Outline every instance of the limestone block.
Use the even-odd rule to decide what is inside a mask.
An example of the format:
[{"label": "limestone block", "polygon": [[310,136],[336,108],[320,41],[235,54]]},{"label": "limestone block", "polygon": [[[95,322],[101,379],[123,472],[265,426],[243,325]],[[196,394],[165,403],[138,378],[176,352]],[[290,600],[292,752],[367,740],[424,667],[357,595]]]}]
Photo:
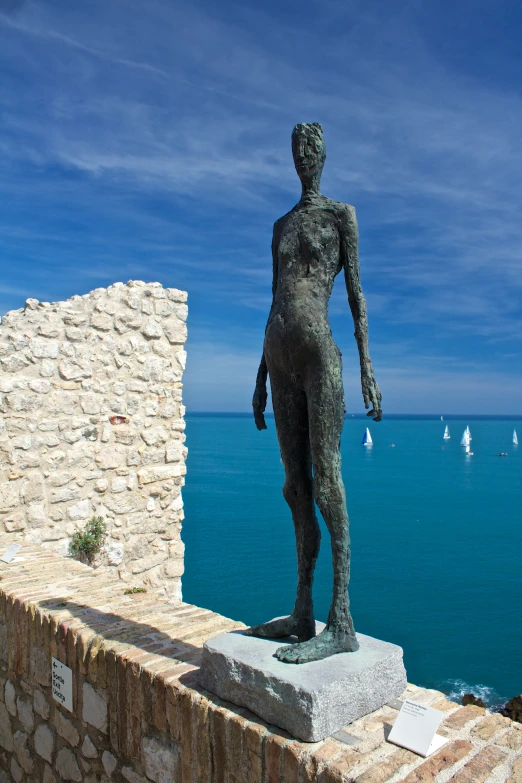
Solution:
[{"label": "limestone block", "polygon": [[51,492],[50,499],[50,504],[66,502],[76,500],[80,497],[80,492],[75,489],[69,488]]},{"label": "limestone block", "polygon": [[161,564],[167,559],[168,555],[165,551],[155,555],[150,555],[139,560],[129,563],[130,569],[133,574],[139,574],[149,570]]},{"label": "limestone block", "polygon": [[129,783],[148,783],[147,779],[140,775],[139,775],[133,770],[129,767],[122,767],[121,773],[125,780]]},{"label": "limestone block", "polygon": [[67,748],[62,748],[59,752],[56,759],[56,770],[64,781],[74,781],[77,783],[81,783],[83,777],[78,765],[76,758],[72,751]]},{"label": "limestone block", "polygon": [[63,317],[63,322],[68,325],[73,326],[84,326],[87,322],[87,315],[83,313],[73,312],[67,312]]},{"label": "limestone block", "polygon": [[125,465],[126,461],[126,449],[121,445],[117,445],[118,446],[103,447],[100,452],[96,455],[95,459],[96,463],[101,470],[105,470],[114,469]]},{"label": "limestone block", "polygon": [[16,692],[14,684],[11,680],[7,680],[5,685],[4,696],[5,705],[9,714],[15,717],[17,713],[16,702]]},{"label": "limestone block", "polygon": [[60,337],[61,331],[57,323],[51,322],[46,322],[41,324],[38,328],[38,335],[42,337],[51,338],[55,338]]},{"label": "limestone block", "polygon": [[104,501],[105,506],[111,511],[116,514],[126,514],[135,513],[144,510],[146,507],[146,500],[139,492],[128,492],[124,495],[118,495],[117,497],[105,496]]},{"label": "limestone block", "polygon": [[50,342],[47,340],[43,340],[36,338],[34,338],[29,341],[29,348],[32,354],[36,358],[42,358],[55,359],[59,356],[60,347],[59,343],[54,342]]},{"label": "limestone block", "polygon": [[106,315],[99,313],[93,313],[91,317],[90,322],[91,326],[98,330],[102,331],[107,332],[112,328],[113,324],[113,320]]},{"label": "limestone block", "polygon": [[149,318],[145,323],[142,329],[144,336],[150,339],[160,339],[163,335],[163,330],[161,326],[157,320],[153,318]]},{"label": "limestone block", "polygon": [[70,520],[75,521],[79,521],[88,519],[92,513],[92,508],[90,500],[86,499],[79,502],[69,507],[67,511],[67,515]]},{"label": "limestone block", "polygon": [[32,439],[30,435],[21,435],[12,439],[12,447],[24,450],[30,450],[32,443]]},{"label": "limestone block", "polygon": [[28,384],[30,389],[34,392],[41,394],[47,394],[51,390],[51,386],[50,382],[46,380],[31,379]]},{"label": "limestone block", "polygon": [[169,559],[165,566],[165,575],[170,578],[174,578],[183,576],[184,570],[184,562],[182,558],[178,558],[174,559]]},{"label": "limestone block", "polygon": [[20,499],[20,490],[18,484],[9,482],[10,483],[0,483],[0,512],[5,512],[12,511],[15,507],[19,505]]},{"label": "limestone block", "polygon": [[54,487],[60,487],[64,486],[69,483],[73,480],[73,474],[69,472],[63,471],[59,471],[51,474],[47,479],[48,484]]},{"label": "limestone block", "polygon": [[7,357],[7,358],[0,360],[1,369],[5,372],[11,373],[15,373],[20,371],[29,366],[30,362],[23,354],[18,353]]},{"label": "limestone block", "polygon": [[34,763],[29,749],[27,746],[28,740],[28,736],[25,732],[17,731],[13,736],[13,747],[18,762],[22,768],[27,774],[31,774],[34,770]]},{"label": "limestone block", "polygon": [[44,504],[32,503],[27,508],[26,516],[28,526],[32,528],[39,527],[45,524],[46,518],[46,510]]},{"label": "limestone block", "polygon": [[94,689],[88,682],[83,684],[83,709],[82,714],[83,720],[98,729],[103,733],[107,733],[108,719],[108,709],[107,700],[104,694]]},{"label": "limestone block", "polygon": [[113,754],[106,750],[102,753],[102,763],[105,771],[108,776],[111,777],[118,764],[117,760]]},{"label": "limestone block", "polygon": [[22,696],[17,698],[16,702],[16,706],[18,714],[18,717],[24,728],[28,733],[31,733],[34,727],[34,713],[30,699],[24,696]]},{"label": "limestone block", "polygon": [[152,446],[156,445],[160,443],[165,443],[169,437],[168,433],[164,427],[161,426],[157,427],[151,427],[141,432],[141,436],[147,445]]},{"label": "limestone block", "polygon": [[187,452],[186,448],[181,441],[177,440],[170,440],[166,445],[166,449],[165,458],[167,463],[177,462],[181,462],[186,456]]},{"label": "limestone block", "polygon": [[35,689],[33,695],[33,707],[34,711],[38,714],[45,720],[49,719],[50,711],[50,706],[45,696],[39,689]]},{"label": "limestone block", "polygon": [[170,783],[177,779],[179,770],[179,760],[180,754],[178,745],[172,741],[168,742],[162,739],[152,737],[150,738],[144,737],[142,741],[142,749],[143,763],[147,777],[155,783]]},{"label": "limestone block", "polygon": [[65,380],[75,380],[92,377],[92,368],[90,362],[86,361],[82,362],[74,362],[67,360],[62,360],[58,366],[58,370],[61,377]]},{"label": "limestone block", "polygon": [[50,763],[52,763],[52,758],[54,750],[55,737],[53,729],[48,723],[42,722],[38,726],[35,732],[34,739],[34,746],[37,754]]},{"label": "limestone block", "polygon": [[146,484],[172,478],[176,478],[185,474],[186,472],[185,466],[180,464],[143,468],[137,471],[139,484]]},{"label": "limestone block", "polygon": [[167,338],[171,344],[177,344],[182,345],[186,342],[187,336],[187,327],[185,323],[176,319],[172,319],[163,324],[163,330]]},{"label": "limestone block", "polygon": [[87,758],[92,759],[98,757],[98,751],[96,747],[91,739],[89,735],[85,735],[81,750],[83,755]]},{"label": "limestone block", "polygon": [[105,550],[106,551],[109,564],[114,566],[118,565],[123,561],[124,551],[124,545],[120,543],[111,542],[110,544],[106,545]]},{"label": "limestone block", "polygon": [[57,708],[54,714],[53,722],[59,735],[65,739],[72,747],[76,747],[79,743],[80,738],[78,732],[72,722],[65,717]]},{"label": "limestone block", "polygon": [[13,752],[13,735],[9,715],[5,705],[0,703],[0,746],[9,753]]},{"label": "limestone block", "polygon": [[10,769],[13,780],[17,783],[21,783],[23,779],[24,775],[23,771],[21,767],[13,755],[10,762]]},{"label": "limestone block", "polygon": [[30,666],[30,673],[35,682],[45,687],[51,685],[51,664],[50,659],[44,651],[44,650],[36,646],[31,647]]},{"label": "limestone block", "polygon": [[79,395],[79,400],[83,413],[90,414],[96,414],[100,413],[100,402],[96,395],[90,394]]}]

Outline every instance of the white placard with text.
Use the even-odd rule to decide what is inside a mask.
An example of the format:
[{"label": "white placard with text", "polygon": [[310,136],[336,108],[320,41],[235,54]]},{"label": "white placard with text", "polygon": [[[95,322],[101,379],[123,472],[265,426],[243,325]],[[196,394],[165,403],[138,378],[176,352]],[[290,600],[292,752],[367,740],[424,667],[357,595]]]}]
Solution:
[{"label": "white placard with text", "polygon": [[409,700],[405,700],[388,737],[388,741],[408,749],[426,758],[446,743],[447,739],[435,733],[444,714],[440,711]]},{"label": "white placard with text", "polygon": [[68,667],[52,656],[52,697],[66,709],[71,712],[73,711],[72,686],[72,669]]}]

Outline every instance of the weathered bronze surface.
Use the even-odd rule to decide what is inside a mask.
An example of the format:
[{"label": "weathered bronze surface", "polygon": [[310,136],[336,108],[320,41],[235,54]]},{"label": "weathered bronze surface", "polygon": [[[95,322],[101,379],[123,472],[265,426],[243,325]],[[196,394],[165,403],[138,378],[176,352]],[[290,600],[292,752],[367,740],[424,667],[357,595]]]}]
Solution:
[{"label": "weathered bronze surface", "polygon": [[[291,211],[275,222],[272,243],[273,269],[273,299],[265,334],[264,347],[252,403],[257,429],[266,429],[264,413],[267,399],[266,381],[269,374],[277,433],[285,474],[283,494],[291,510],[296,534],[298,577],[296,604],[291,616],[250,628],[246,634],[276,639],[296,634],[299,643],[280,647],[275,654],[281,661],[299,663],[322,659],[337,653],[358,650],[358,645],[349,608],[348,588],[350,565],[349,521],[341,472],[340,440],[345,414],[341,354],[333,339],[328,321],[328,304],[336,276],[343,268],[360,360],[362,392],[366,408],[373,406],[368,415],[378,422],[381,418],[381,395],[375,381],[368,345],[367,311],[359,274],[357,222],[354,207],[327,198],[320,193],[320,179],[326,155],[322,128],[318,123],[296,125],[292,134],[292,149],[296,170],[302,185],[302,198]],[[314,498],[331,535],[333,566],[333,597],[326,628],[316,637],[312,597],[313,576],[320,543],[320,532],[314,508]]]}]

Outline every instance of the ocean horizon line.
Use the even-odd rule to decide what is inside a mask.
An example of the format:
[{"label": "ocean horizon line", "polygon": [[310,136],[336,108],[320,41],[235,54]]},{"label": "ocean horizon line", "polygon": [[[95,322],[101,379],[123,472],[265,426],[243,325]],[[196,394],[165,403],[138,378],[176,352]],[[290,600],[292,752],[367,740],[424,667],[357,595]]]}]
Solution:
[{"label": "ocean horizon line", "polygon": [[[501,421],[510,420],[522,420],[522,413],[504,414],[496,414],[442,413],[417,413],[413,414],[397,413],[384,413],[382,419],[406,419],[413,420],[417,419],[430,420],[440,420],[442,415],[442,420],[497,420]],[[223,417],[246,418],[253,418],[253,413],[250,411],[192,411],[187,408],[185,416],[206,417]],[[353,413],[347,412],[344,419],[354,418],[362,420],[373,421],[364,413]],[[265,417],[271,419],[275,418],[273,412],[265,412]]]}]

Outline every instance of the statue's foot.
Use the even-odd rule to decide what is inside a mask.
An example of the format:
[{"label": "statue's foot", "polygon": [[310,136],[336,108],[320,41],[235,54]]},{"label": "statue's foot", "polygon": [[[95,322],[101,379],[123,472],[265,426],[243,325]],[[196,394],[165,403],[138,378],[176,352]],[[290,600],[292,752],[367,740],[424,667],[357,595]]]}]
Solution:
[{"label": "statue's foot", "polygon": [[342,652],[354,652],[359,649],[359,644],[355,636],[345,632],[326,627],[320,634],[315,637],[301,643],[282,646],[276,650],[275,657],[284,662],[300,664],[323,659]]},{"label": "statue's foot", "polygon": [[254,626],[243,631],[243,635],[273,639],[284,638],[292,635],[297,636],[299,643],[308,640],[315,636],[315,622],[313,617],[302,617],[298,618],[293,615],[276,619],[260,625]]}]

